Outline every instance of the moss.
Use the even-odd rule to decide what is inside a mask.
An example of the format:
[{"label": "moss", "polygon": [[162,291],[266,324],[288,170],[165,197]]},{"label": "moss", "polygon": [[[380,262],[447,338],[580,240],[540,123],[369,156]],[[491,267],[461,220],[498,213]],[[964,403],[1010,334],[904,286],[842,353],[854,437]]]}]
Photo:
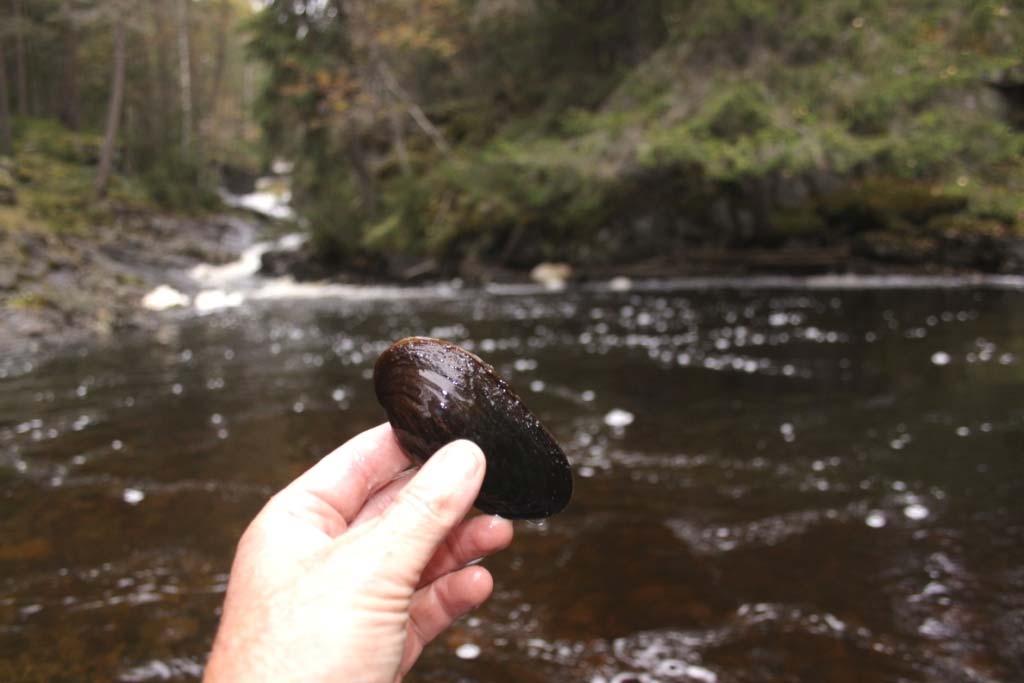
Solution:
[{"label": "moss", "polygon": [[936,237],[914,235],[891,232],[870,232],[860,236],[855,243],[855,249],[860,255],[880,260],[906,264],[914,264],[935,261],[939,256],[941,249],[940,241]]},{"label": "moss", "polygon": [[38,310],[53,307],[53,302],[45,296],[37,292],[26,291],[17,293],[11,297],[6,302],[6,306],[11,309],[16,310]]},{"label": "moss", "polygon": [[15,136],[17,155],[32,154],[75,165],[93,166],[98,162],[102,136],[94,133],[72,131],[65,128],[55,121],[47,119],[19,119]]},{"label": "moss", "polygon": [[949,195],[923,184],[881,178],[869,180],[843,189],[823,198],[818,209],[828,222],[854,232],[887,229],[899,230],[906,225],[921,226],[936,216],[959,213],[967,208],[967,200],[964,196]]},{"label": "moss", "polygon": [[187,212],[200,212],[218,208],[220,203],[218,196],[214,190],[216,181],[195,159],[184,156],[173,150],[167,150],[162,156],[160,163],[156,164],[140,177],[134,188],[125,188],[125,183],[121,184],[123,191],[110,191],[111,200],[138,201],[155,205],[165,209]]},{"label": "moss", "polygon": [[812,239],[819,240],[825,237],[828,227],[824,217],[812,206],[806,205],[797,208],[781,209],[772,212],[769,220],[771,231],[771,238],[780,243],[792,240],[807,240]]},{"label": "moss", "polygon": [[926,225],[927,232],[937,234],[947,238],[970,236],[1004,237],[1012,230],[1003,222],[987,218],[982,218],[968,214],[947,214],[933,217]]},{"label": "moss", "polygon": [[772,116],[764,94],[752,85],[741,85],[716,97],[704,107],[705,113],[697,125],[705,128],[712,137],[724,140],[733,141],[745,136],[754,135],[771,124]]}]

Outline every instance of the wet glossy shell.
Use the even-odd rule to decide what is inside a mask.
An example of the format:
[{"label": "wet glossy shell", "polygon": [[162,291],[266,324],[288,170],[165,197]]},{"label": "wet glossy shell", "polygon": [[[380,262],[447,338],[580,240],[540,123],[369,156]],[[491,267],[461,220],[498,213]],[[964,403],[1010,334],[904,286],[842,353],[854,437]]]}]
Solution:
[{"label": "wet glossy shell", "polygon": [[534,519],[547,517],[561,511],[569,502],[572,492],[572,474],[566,456],[550,434],[492,367],[473,354],[449,342],[425,337],[410,337],[396,342],[379,357],[374,368],[374,380],[376,392],[402,447],[411,457],[422,462],[445,444],[457,439],[469,439],[481,447],[487,459],[486,477],[475,506],[482,511],[511,519]]}]

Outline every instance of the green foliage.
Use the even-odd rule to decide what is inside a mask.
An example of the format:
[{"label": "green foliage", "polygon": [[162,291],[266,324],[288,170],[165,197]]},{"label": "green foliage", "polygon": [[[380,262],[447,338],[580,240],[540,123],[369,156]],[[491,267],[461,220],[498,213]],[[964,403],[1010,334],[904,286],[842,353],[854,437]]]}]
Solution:
[{"label": "green foliage", "polygon": [[704,125],[710,135],[721,140],[734,141],[745,136],[755,135],[771,123],[771,114],[764,96],[754,87],[740,87],[717,96],[704,107]]},{"label": "green foliage", "polygon": [[98,161],[101,136],[90,132],[78,132],[69,130],[54,120],[38,119],[18,119],[15,131],[15,136],[19,152],[47,157],[56,161],[80,165],[92,165]]},{"label": "green foliage", "polygon": [[[254,63],[245,63],[238,27],[255,10],[249,0],[196,0],[185,2],[138,0],[25,0],[0,7],[0,36],[4,41],[10,105],[16,115],[13,132],[21,211],[28,220],[40,221],[60,230],[72,230],[111,219],[113,209],[157,206],[178,210],[203,210],[216,204],[215,169],[223,164],[258,171],[263,164],[262,134],[250,116],[250,90],[259,86],[261,73]],[[113,27],[122,23],[126,31],[123,105],[119,115],[118,133],[112,140],[115,177],[103,201],[94,200],[93,182],[109,113],[115,58]]]},{"label": "green foliage", "polygon": [[[253,23],[254,49],[271,71],[263,102],[266,128],[282,151],[303,161],[295,182],[298,207],[311,221],[317,246],[339,257],[360,250],[457,258],[469,254],[510,264],[583,253],[598,235],[615,235],[610,244],[645,238],[733,243],[829,239],[827,232],[926,225],[936,214],[1024,226],[1024,133],[1007,119],[998,95],[986,85],[993,75],[1020,62],[1024,8],[1005,2],[837,0],[729,0],[708,3],[668,0],[647,3],[462,0],[443,31],[425,20],[425,31],[446,50],[399,49],[374,21],[386,16],[397,35],[415,12],[451,11],[452,0],[376,3],[374,16],[360,20],[297,12],[295,2],[270,2]],[[373,55],[385,55],[405,96],[388,95]],[[448,142],[446,149],[407,115],[414,104]]]},{"label": "green foliage", "polygon": [[172,149],[167,151],[141,175],[140,181],[151,201],[158,207],[171,210],[193,212],[216,209],[221,203],[214,189],[213,180],[198,160],[182,155],[179,150]]},{"label": "green foliage", "polygon": [[[94,197],[95,166],[99,135],[70,131],[53,121],[34,119],[19,120],[15,155],[10,162],[17,200],[17,216],[10,221],[12,227],[43,226],[57,232],[82,232],[94,225],[111,221],[113,209],[149,208],[159,201],[159,192],[134,178],[115,176],[105,202],[97,202]],[[161,191],[178,190],[183,186],[180,180],[164,182]],[[196,203],[178,204],[172,208],[197,207]]]}]

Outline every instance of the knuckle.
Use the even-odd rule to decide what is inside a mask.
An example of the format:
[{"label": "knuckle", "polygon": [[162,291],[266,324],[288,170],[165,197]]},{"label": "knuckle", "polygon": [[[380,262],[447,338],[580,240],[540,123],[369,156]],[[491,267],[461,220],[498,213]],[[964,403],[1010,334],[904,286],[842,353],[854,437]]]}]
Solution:
[{"label": "knuckle", "polygon": [[417,487],[407,487],[403,494],[407,505],[412,509],[413,513],[422,516],[424,522],[434,526],[449,526],[455,511],[455,501],[453,496],[447,494],[439,496],[430,494],[421,490]]}]

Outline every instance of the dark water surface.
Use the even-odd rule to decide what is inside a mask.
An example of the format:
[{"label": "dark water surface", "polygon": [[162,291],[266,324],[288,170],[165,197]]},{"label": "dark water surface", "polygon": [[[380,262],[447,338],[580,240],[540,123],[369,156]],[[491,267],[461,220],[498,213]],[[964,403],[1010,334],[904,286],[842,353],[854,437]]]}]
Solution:
[{"label": "dark water surface", "polygon": [[190,680],[198,677],[214,631],[235,540],[270,494],[340,442],[383,419],[369,381],[373,360],[393,339],[410,334],[432,334],[464,343],[502,371],[565,446],[577,476],[576,497],[566,512],[541,525],[518,524],[516,545],[489,562],[498,584],[493,600],[424,653],[415,681],[559,681],[1024,681],[1024,294],[1006,291],[765,291],[747,290],[497,296],[473,293],[414,300],[266,304],[217,316],[168,323],[159,333],[90,348],[44,362],[5,359],[0,378],[0,681]]}]

